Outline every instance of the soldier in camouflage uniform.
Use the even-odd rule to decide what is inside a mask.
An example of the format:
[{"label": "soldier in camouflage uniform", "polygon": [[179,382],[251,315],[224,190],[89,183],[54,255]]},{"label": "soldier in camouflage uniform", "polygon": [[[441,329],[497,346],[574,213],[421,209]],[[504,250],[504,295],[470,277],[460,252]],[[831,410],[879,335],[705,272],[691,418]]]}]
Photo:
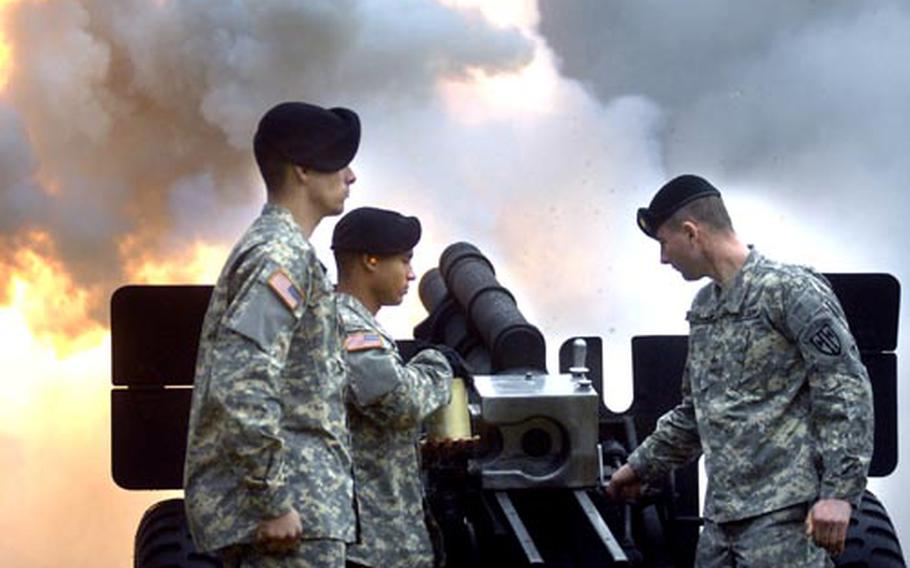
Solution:
[{"label": "soldier in camouflage uniform", "polygon": [[186,513],[197,548],[218,554],[227,566],[343,568],[345,545],[356,537],[350,452],[344,398],[346,378],[341,350],[341,329],[334,294],[308,237],[322,217],[340,214],[355,177],[349,165],[359,145],[360,129],[358,115],[344,108],[325,109],[304,103],[281,103],[262,116],[254,142],[255,155],[267,187],[268,204],[233,249],[214,288],[200,339],[185,466]]},{"label": "soldier in camouflage uniform", "polygon": [[705,525],[697,547],[696,566],[792,567],[833,565],[829,556],[842,552],[852,507],[860,504],[872,451],[873,414],[870,382],[841,307],[825,278],[810,269],[771,261],[738,240],[717,189],[703,179],[689,174],[670,180],[638,214],[639,227],[661,244],[661,262],[673,265],[687,281],[709,276],[713,281],[698,292],[687,316],[690,326],[689,353],[682,382],[682,403],[661,418],[655,430],[612,477],[606,492],[612,496],[636,497],[643,483],[655,481],[704,453],[707,485],[704,507]]},{"label": "soldier in camouflage uniform", "polygon": [[400,304],[414,276],[410,263],[413,249],[420,237],[420,224],[416,218],[377,208],[361,208],[350,212],[336,224],[332,242],[339,274],[339,305],[346,333],[345,348],[350,376],[351,393],[349,410],[357,500],[359,508],[361,532],[359,542],[347,548],[349,566],[366,566],[376,568],[431,568],[434,562],[433,551],[426,524],[417,448],[422,420],[449,401],[452,370],[444,354],[433,348],[423,349],[405,364],[394,341],[374,317],[382,306]]}]

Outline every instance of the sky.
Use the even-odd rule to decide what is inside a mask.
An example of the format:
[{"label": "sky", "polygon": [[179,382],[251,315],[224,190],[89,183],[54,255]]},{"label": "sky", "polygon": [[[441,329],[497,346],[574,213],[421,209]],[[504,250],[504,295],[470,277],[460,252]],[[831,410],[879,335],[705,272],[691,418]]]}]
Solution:
[{"label": "sky", "polygon": [[[571,0],[350,0],[193,2],[186,0],[0,0],[0,365],[4,370],[0,400],[0,547],[5,566],[30,568],[72,565],[131,567],[132,535],[148,505],[174,494],[121,490],[110,479],[110,376],[109,299],[116,287],[131,283],[213,283],[229,248],[257,213],[265,195],[252,160],[250,141],[260,114],[277,101],[298,100],[356,109],[364,127],[348,209],[368,204],[419,215],[426,230],[413,260],[419,275],[434,265],[446,245],[466,239],[488,254],[525,314],[546,336],[552,371],[561,341],[573,335],[600,335],[605,341],[605,397],[616,411],[629,404],[632,335],[686,333],[684,312],[698,287],[659,262],[657,246],[639,232],[633,217],[663,182],[680,173],[702,174],[722,190],[740,237],[775,259],[806,264],[827,272],[886,272],[908,281],[910,163],[905,158],[910,118],[910,8],[898,0],[871,3],[768,0],[762,3]],[[900,463],[892,476],[871,481],[903,536],[910,530],[910,505],[897,491],[907,484],[908,465]],[[381,311],[382,322],[401,338],[425,315],[414,292],[401,307]],[[323,260],[331,266],[328,244],[335,218],[318,226],[312,238]],[[897,373],[906,374],[907,317],[902,313]],[[908,427],[900,423],[900,455],[907,455]],[[899,381],[899,413],[910,407],[907,391]]]}]

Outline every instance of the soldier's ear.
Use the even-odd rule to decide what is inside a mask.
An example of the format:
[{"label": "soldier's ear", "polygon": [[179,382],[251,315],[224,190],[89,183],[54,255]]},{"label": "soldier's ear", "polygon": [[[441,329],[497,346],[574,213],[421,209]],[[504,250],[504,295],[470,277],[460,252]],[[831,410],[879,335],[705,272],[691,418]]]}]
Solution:
[{"label": "soldier's ear", "polygon": [[308,170],[302,166],[294,164],[292,166],[293,174],[297,179],[301,183],[306,183],[308,176]]},{"label": "soldier's ear", "polygon": [[691,221],[683,221],[681,225],[680,229],[685,236],[687,241],[693,241],[699,236],[700,230],[699,226],[695,223]]},{"label": "soldier's ear", "polygon": [[374,271],[380,260],[374,255],[370,254],[361,254],[361,260],[364,266],[368,272]]}]

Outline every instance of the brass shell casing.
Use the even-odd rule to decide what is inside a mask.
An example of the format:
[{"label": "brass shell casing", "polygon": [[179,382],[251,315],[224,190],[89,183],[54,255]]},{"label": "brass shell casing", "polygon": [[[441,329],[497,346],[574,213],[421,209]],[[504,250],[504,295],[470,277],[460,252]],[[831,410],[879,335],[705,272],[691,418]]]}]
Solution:
[{"label": "brass shell casing", "polygon": [[449,403],[432,414],[427,421],[427,428],[428,438],[433,441],[452,440],[467,440],[472,438],[470,418],[468,408],[468,398],[464,380],[460,378],[453,378],[451,386],[451,399]]}]

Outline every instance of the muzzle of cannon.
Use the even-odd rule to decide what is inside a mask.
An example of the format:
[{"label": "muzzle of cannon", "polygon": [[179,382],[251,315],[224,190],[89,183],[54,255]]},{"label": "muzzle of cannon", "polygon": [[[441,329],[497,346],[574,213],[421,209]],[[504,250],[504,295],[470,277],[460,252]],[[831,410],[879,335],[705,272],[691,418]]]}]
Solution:
[{"label": "muzzle of cannon", "polygon": [[490,354],[489,350],[482,340],[469,326],[468,321],[463,309],[449,293],[439,268],[431,268],[420,280],[418,291],[421,300],[430,315],[414,329],[414,338],[435,343],[442,343],[452,347],[459,352],[475,372],[490,372],[491,368]]},{"label": "muzzle of cannon", "polygon": [[[436,338],[459,350],[470,363],[480,363],[474,368],[481,372],[503,373],[513,371],[546,373],[546,347],[544,338],[540,331],[523,317],[512,294],[497,281],[492,263],[473,245],[461,241],[446,248],[441,256],[438,270],[431,270],[422,278],[419,287],[420,297],[434,322]],[[426,335],[430,330],[417,328],[415,337],[427,339]],[[488,358],[489,364],[482,365]]]}]

